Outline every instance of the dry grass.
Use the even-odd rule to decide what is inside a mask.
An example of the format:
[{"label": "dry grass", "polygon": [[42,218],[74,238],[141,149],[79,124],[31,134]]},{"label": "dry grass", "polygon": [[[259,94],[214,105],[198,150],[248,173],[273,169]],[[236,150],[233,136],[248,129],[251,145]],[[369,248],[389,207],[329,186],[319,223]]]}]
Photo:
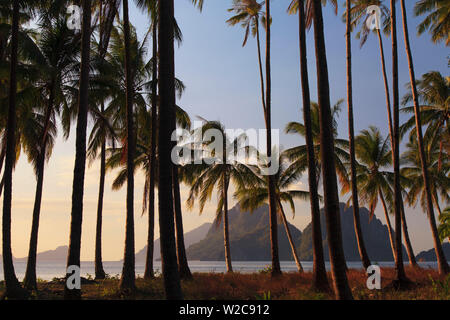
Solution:
[{"label": "dry grass", "polygon": [[[263,299],[292,300],[310,300],[331,299],[335,298],[331,292],[323,293],[317,292],[311,289],[312,273],[285,273],[279,277],[272,279],[269,274],[262,272],[261,273],[247,274],[234,273],[230,274],[204,273],[196,273],[191,281],[182,281],[182,288],[185,299],[194,300],[248,300]],[[363,271],[349,270],[348,275],[349,282],[355,299],[370,300],[450,300],[450,276],[446,278],[440,276],[435,270],[427,269],[418,269],[407,268],[407,276],[414,283],[406,290],[398,291],[389,286],[395,275],[394,269],[382,268],[382,290],[369,290],[366,286],[367,276]],[[82,290],[84,299],[164,299],[164,293],[162,277],[149,281],[140,278],[135,281],[138,289],[134,297],[124,297],[119,295],[117,290],[118,282],[116,278],[83,285]],[[64,284],[60,282],[39,282],[38,287],[38,292],[33,292],[32,299],[62,299]],[[0,282],[0,294],[4,289],[4,284]]]}]

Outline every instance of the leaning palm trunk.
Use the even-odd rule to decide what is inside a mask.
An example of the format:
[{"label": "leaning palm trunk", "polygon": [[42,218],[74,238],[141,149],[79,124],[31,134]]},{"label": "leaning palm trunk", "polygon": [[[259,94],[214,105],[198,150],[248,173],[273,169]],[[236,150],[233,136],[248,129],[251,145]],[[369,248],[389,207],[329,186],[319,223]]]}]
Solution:
[{"label": "leaning palm trunk", "polygon": [[[71,225],[70,228],[70,239],[67,262],[67,267],[74,265],[80,267],[80,255],[82,226],[83,204],[85,169],[86,163],[86,136],[88,109],[90,54],[91,18],[91,0],[83,0],[82,46],[81,51],[81,68],[79,98],[79,104],[77,120],[76,137],[76,151],[72,193]],[[77,289],[69,290],[66,285],[64,294],[65,299],[81,299],[81,291]]]},{"label": "leaning palm trunk", "polygon": [[184,240],[184,236],[182,216],[181,199],[179,182],[178,173],[178,167],[175,165],[173,165],[173,186],[174,208],[175,229],[176,235],[176,243],[178,264],[180,277],[182,279],[191,279],[192,275],[188,265]]},{"label": "leaning palm trunk", "polygon": [[392,148],[394,172],[394,204],[395,226],[395,238],[396,256],[395,260],[396,264],[396,279],[393,281],[395,286],[400,287],[408,281],[404,270],[402,246],[401,219],[401,205],[402,199],[400,183],[400,155],[399,151],[400,147],[399,112],[399,90],[398,67],[398,55],[396,9],[396,0],[391,0],[391,12],[392,64],[393,69],[392,73],[393,77],[393,143]]},{"label": "leaning palm trunk", "polygon": [[432,196],[430,185],[425,152],[424,148],[421,118],[421,114],[417,89],[416,85],[415,74],[412,55],[409,38],[407,18],[406,14],[405,1],[400,0],[402,12],[405,48],[408,60],[411,87],[413,96],[416,126],[416,131],[421,163],[424,186],[426,195],[427,213],[429,220],[433,238],[435,251],[439,268],[439,273],[443,275],[450,273],[450,268],[446,260],[438,234],[433,205]]},{"label": "leaning palm trunk", "polygon": [[262,64],[261,53],[260,40],[259,23],[260,22],[256,21],[256,32],[257,46],[258,58],[259,72],[260,76],[261,92],[261,96],[263,108],[265,111],[266,107],[264,91],[264,78]]},{"label": "leaning palm trunk", "polygon": [[305,128],[305,132],[308,167],[308,178],[310,197],[312,233],[313,249],[313,287],[319,290],[325,291],[329,289],[328,281],[323,253],[322,235],[321,228],[319,200],[317,183],[316,178],[316,172],[314,146],[311,124],[311,109],[310,92],[308,74],[307,56],[306,35],[306,26],[304,5],[303,2],[299,4],[299,32],[300,54],[300,64],[303,104],[303,113]]},{"label": "leaning palm trunk", "polygon": [[353,106],[352,75],[352,63],[351,40],[351,19],[350,15],[351,7],[351,1],[346,1],[347,12],[346,17],[346,39],[347,61],[347,90],[349,137],[350,160],[351,164],[351,183],[353,211],[354,225],[359,254],[364,267],[366,270],[371,264],[367,252],[362,233],[360,219],[358,195],[357,184],[356,159],[355,152]]},{"label": "leaning palm trunk", "polygon": [[378,190],[378,191],[382,203],[388,231],[390,243],[393,255],[394,260],[395,262],[397,258],[396,254],[396,251],[394,231],[392,230],[392,226],[390,220],[388,210],[385,199],[383,193],[381,189]]},{"label": "leaning palm trunk", "polygon": [[[268,159],[271,159],[272,151],[271,126],[271,48],[270,44],[271,34],[270,25],[271,21],[270,16],[270,0],[266,0],[266,5],[266,98],[265,102],[266,106],[265,111],[265,115],[267,147],[267,155]],[[271,249],[272,265],[272,269],[271,273],[273,277],[281,274],[281,270],[279,258],[277,227],[277,207],[276,200],[274,179],[273,175],[268,175],[268,182],[269,208]]]},{"label": "leaning palm trunk", "polygon": [[157,74],[158,70],[157,63],[157,25],[154,21],[152,33],[153,41],[152,47],[153,52],[152,89],[151,104],[152,102],[151,135],[151,146],[149,184],[148,216],[148,229],[147,248],[145,269],[144,278],[146,279],[150,279],[154,277],[153,265],[154,243],[154,226],[155,188],[156,146],[157,112]]},{"label": "leaning palm trunk", "polygon": [[331,114],[328,72],[323,24],[322,5],[320,0],[313,0],[314,38],[315,38],[316,56],[318,98],[320,110],[319,114],[320,122],[321,160],[322,165],[325,212],[327,224],[328,242],[333,283],[336,299],[353,299],[346,273],[346,266],[343,248],[342,235],[340,220],[340,212],[335,165],[335,158],[328,156],[334,154],[334,140],[332,128],[332,118]]},{"label": "leaning palm trunk", "polygon": [[223,199],[223,221],[224,241],[225,259],[227,268],[227,272],[233,272],[232,264],[231,259],[231,254],[229,234],[228,213],[228,181],[227,181],[225,172],[224,171],[222,179],[224,180]]},{"label": "leaning palm trunk", "polygon": [[134,157],[135,149],[133,111],[133,87],[130,50],[130,29],[128,13],[128,0],[123,0],[124,39],[125,43],[125,65],[126,99],[126,123],[127,145],[127,189],[126,212],[125,250],[124,251],[124,261],[121,280],[120,279],[119,287],[122,292],[131,293],[135,291],[135,255],[134,232]]},{"label": "leaning palm trunk", "polygon": [[402,203],[401,212],[403,237],[405,238],[405,242],[409,261],[411,266],[416,268],[418,265],[416,261],[414,253],[409,236],[408,230],[407,227],[405,211],[403,201]]},{"label": "leaning palm trunk", "polygon": [[292,253],[293,256],[297,266],[298,272],[303,272],[303,268],[299,259],[295,246],[287,221],[283,207],[279,198],[278,197],[277,201],[280,211],[280,216],[284,225],[287,236],[291,247]]},{"label": "leaning palm trunk", "polygon": [[5,297],[12,298],[19,298],[23,296],[23,292],[15,274],[12,257],[11,240],[11,216],[12,194],[12,174],[15,157],[15,139],[16,117],[16,101],[17,81],[16,76],[18,53],[19,17],[19,0],[15,0],[13,5],[11,52],[9,99],[8,115],[6,133],[6,154],[4,176],[5,182],[4,189],[2,231],[3,259],[4,277],[6,288]]},{"label": "leaning palm trunk", "polygon": [[180,279],[177,262],[173,212],[172,181],[171,145],[171,114],[174,110],[175,103],[174,68],[174,0],[159,0],[158,5],[159,14],[158,21],[159,26],[158,33],[159,62],[158,73],[158,79],[160,102],[158,116],[158,126],[159,130],[158,141],[159,177],[158,181],[159,187],[158,198],[161,247],[162,269],[166,298],[170,300],[177,299],[182,299],[182,295],[180,283]]},{"label": "leaning palm trunk", "polygon": [[[100,164],[100,175],[99,190],[97,210],[96,234],[95,247],[95,279],[105,279],[106,275],[103,267],[102,256],[102,222],[103,202],[105,182],[106,166],[106,143],[104,140],[101,147]],[[103,111],[103,103],[102,105],[102,113]]]}]

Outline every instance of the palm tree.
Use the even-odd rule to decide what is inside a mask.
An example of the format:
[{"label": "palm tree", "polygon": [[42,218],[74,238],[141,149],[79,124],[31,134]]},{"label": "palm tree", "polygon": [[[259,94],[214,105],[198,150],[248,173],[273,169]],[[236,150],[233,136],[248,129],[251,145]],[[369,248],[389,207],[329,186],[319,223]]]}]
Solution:
[{"label": "palm tree", "polygon": [[421,116],[418,92],[417,88],[412,54],[409,37],[407,17],[406,9],[404,0],[400,0],[403,24],[405,48],[408,60],[411,87],[414,105],[414,109],[416,121],[416,131],[420,158],[421,162],[424,185],[426,193],[427,212],[429,220],[433,238],[436,255],[438,262],[439,270],[440,274],[448,274],[450,271],[450,267],[447,262],[438,236],[436,220],[434,214],[432,195],[430,185],[429,175],[426,156],[424,146]]},{"label": "palm tree", "polygon": [[56,131],[55,116],[59,113],[62,104],[67,103],[64,96],[67,92],[66,84],[73,76],[77,63],[77,57],[79,53],[79,37],[74,36],[74,33],[67,28],[65,20],[57,19],[40,24],[41,36],[37,43],[38,47],[33,53],[34,62],[41,73],[41,78],[37,84],[38,88],[45,100],[38,110],[39,116],[43,118],[41,126],[34,133],[31,137],[27,148],[29,160],[33,163],[37,179],[30,243],[26,270],[24,280],[24,286],[31,291],[37,289],[36,274],[36,260],[39,223],[43,186],[45,162],[49,159],[54,142]]},{"label": "palm tree", "polygon": [[314,25],[314,35],[316,51],[316,57],[317,79],[320,128],[321,154],[321,160],[323,175],[323,181],[325,212],[329,245],[331,268],[335,294],[337,299],[353,299],[352,294],[347,280],[345,259],[343,249],[340,218],[340,213],[336,173],[335,158],[328,156],[335,153],[334,146],[334,136],[332,122],[332,115],[330,105],[330,98],[328,72],[324,32],[324,27],[321,2],[320,0],[312,0],[312,5]]},{"label": "palm tree", "polygon": [[[271,23],[270,4],[270,0],[266,0],[266,44],[266,90],[264,114],[266,129],[266,144],[267,152],[266,152],[268,159],[273,159],[272,155],[271,116],[271,40]],[[274,175],[270,174],[268,177],[268,186],[270,226],[271,252],[272,260],[272,266],[271,275],[276,276],[280,275],[281,271],[279,259],[277,227],[277,205],[276,200]]]},{"label": "palm tree", "polygon": [[303,113],[305,132],[307,158],[308,178],[310,197],[313,246],[313,287],[319,290],[324,291],[328,290],[329,286],[325,266],[322,241],[318,189],[316,178],[316,158],[314,150],[314,143],[312,131],[311,116],[311,107],[307,60],[306,33],[305,1],[300,2],[295,0],[290,3],[289,12],[293,15],[297,9],[299,18],[299,35],[300,57],[300,68],[302,88],[303,108]]},{"label": "palm tree", "polygon": [[[82,25],[81,52],[81,60],[79,89],[78,110],[76,136],[76,151],[72,193],[71,225],[70,230],[70,238],[67,262],[67,267],[74,265],[80,267],[80,261],[81,237],[82,225],[83,205],[84,183],[86,160],[86,134],[89,98],[89,82],[90,60],[91,13],[91,0],[82,0],[82,6],[83,10]],[[77,299],[81,298],[81,291],[77,289],[69,290],[66,285],[64,294],[66,299]]]},{"label": "palm tree", "polygon": [[389,207],[393,201],[390,183],[392,179],[392,173],[385,170],[392,164],[391,151],[388,140],[383,138],[379,130],[375,127],[371,127],[367,130],[363,130],[356,138],[356,154],[359,159],[357,181],[361,196],[361,201],[369,207],[371,218],[374,214],[379,200],[381,200],[387,225],[393,256],[396,260],[395,241],[395,233],[392,228],[389,216]]},{"label": "palm tree", "polygon": [[174,110],[175,103],[174,44],[174,0],[165,1],[159,0],[158,11],[158,46],[159,50],[158,79],[158,84],[160,100],[158,111],[158,126],[159,130],[158,141],[158,153],[159,157],[158,166],[159,170],[158,175],[158,189],[160,234],[161,244],[162,270],[164,281],[164,285],[167,299],[182,299],[182,295],[177,260],[173,213],[172,176],[171,151],[171,114]]},{"label": "palm tree", "polygon": [[[390,0],[391,22],[392,57],[393,97],[393,128],[392,149],[392,153],[394,172],[394,206],[395,228],[395,248],[401,248],[401,237],[402,235],[400,231],[401,225],[401,208],[402,198],[400,180],[400,155],[399,151],[400,147],[399,112],[399,94],[398,71],[398,52],[397,31],[396,8],[396,0]],[[396,277],[393,283],[395,287],[402,287],[408,280],[405,273],[403,262],[402,250],[396,250],[396,268]]]},{"label": "palm tree", "polygon": [[9,102],[7,123],[6,130],[6,150],[4,176],[4,188],[3,211],[2,225],[3,263],[5,284],[6,288],[5,297],[12,298],[19,298],[24,296],[24,292],[19,283],[15,274],[12,258],[11,243],[11,213],[12,191],[12,172],[15,159],[15,138],[16,116],[16,102],[17,80],[16,75],[18,55],[19,12],[19,0],[14,0],[12,4],[12,25],[11,32],[12,36],[11,43],[10,75],[9,88]]},{"label": "palm tree", "polygon": [[[440,217],[443,213],[439,204],[439,196],[445,204],[450,201],[449,191],[450,189],[450,179],[448,175],[450,169],[450,165],[447,153],[445,153],[441,161],[439,136],[435,136],[424,140],[425,144],[425,153],[428,165],[428,171],[430,178],[430,188],[432,195],[433,204],[438,211]],[[407,150],[402,156],[402,161],[406,164],[402,170],[402,174],[409,180],[407,185],[409,189],[407,198],[410,205],[417,205],[418,201],[425,212],[427,205],[427,199],[421,167],[421,163],[419,155],[417,140],[412,137],[407,145]]]},{"label": "palm tree", "polygon": [[218,228],[223,221],[224,243],[225,260],[228,273],[233,271],[231,259],[231,254],[228,225],[228,190],[231,181],[235,186],[243,188],[245,180],[249,184],[254,184],[257,179],[249,167],[242,163],[232,158],[233,154],[229,154],[230,151],[234,152],[241,148],[245,137],[243,135],[236,137],[232,140],[227,135],[224,127],[220,122],[214,121],[207,121],[203,119],[204,123],[200,128],[195,131],[195,134],[203,136],[208,130],[214,130],[222,135],[222,151],[212,149],[210,143],[204,143],[200,145],[194,145],[194,148],[201,148],[205,157],[202,164],[187,164],[182,167],[182,175],[185,182],[191,185],[189,196],[187,200],[188,207],[192,209],[196,198],[199,198],[200,213],[202,213],[207,200],[211,198],[213,191],[217,191],[219,201],[217,206],[215,222]]},{"label": "palm tree", "polygon": [[348,114],[349,136],[350,165],[351,167],[351,180],[350,178],[352,194],[353,214],[355,231],[359,252],[363,265],[366,269],[371,265],[364,242],[361,228],[359,212],[358,193],[356,178],[356,163],[355,156],[354,133],[353,101],[352,80],[352,63],[351,40],[351,0],[346,0],[346,39],[347,61],[347,92]]},{"label": "palm tree", "polygon": [[450,38],[449,34],[450,24],[450,2],[443,0],[421,0],[415,3],[414,12],[416,16],[421,16],[425,14],[428,14],[422,22],[417,27],[419,35],[423,34],[428,29],[432,37],[433,42],[437,43],[445,41],[447,46],[450,44]]},{"label": "palm tree", "polygon": [[126,221],[124,263],[119,287],[121,291],[132,293],[135,289],[135,260],[134,227],[134,163],[135,145],[133,111],[133,86],[130,49],[130,24],[128,14],[128,0],[123,0],[123,21],[125,53],[125,74],[126,96],[126,126],[127,148],[127,198]]},{"label": "palm tree", "polygon": [[[357,38],[361,39],[361,47],[365,44],[371,31],[367,28],[367,7],[371,5],[376,5],[381,9],[383,30],[383,33],[387,35],[391,32],[390,27],[390,17],[389,8],[380,0],[356,0],[355,5],[351,8],[352,26],[357,26],[362,20],[361,29],[357,34]],[[385,58],[381,30],[377,28],[374,31],[377,35],[380,51],[381,64],[386,98],[386,104],[388,119],[390,143],[392,147],[394,144],[394,136],[392,120],[391,99],[389,89],[389,84],[387,76]],[[410,244],[409,237],[407,230],[406,218],[404,212],[403,200],[401,204],[402,224],[402,230],[404,235],[410,262],[412,266],[417,266],[412,248]]]},{"label": "palm tree", "polygon": [[[103,201],[106,169],[106,141],[108,138],[112,139],[112,136],[108,135],[108,131],[103,120],[101,119],[95,123],[97,130],[92,130],[89,142],[89,153],[91,160],[96,159],[98,148],[100,148],[100,173],[99,192],[97,208],[96,236],[95,245],[95,279],[104,279],[106,276],[103,266],[102,257],[102,229]],[[101,62],[103,60],[107,52],[114,20],[118,11],[119,3],[118,1],[100,1],[99,6],[99,30],[98,57]],[[100,113],[104,114],[104,101],[100,101]]]},{"label": "palm tree", "polygon": [[[280,218],[283,223],[291,248],[293,256],[299,272],[303,272],[303,268],[300,261],[290,232],[282,202],[288,203],[291,207],[291,209],[295,216],[295,206],[294,199],[307,200],[310,198],[310,192],[299,190],[292,190],[291,188],[294,183],[297,182],[299,177],[297,173],[289,170],[287,159],[283,154],[280,153],[278,161],[280,168],[274,176],[276,191],[276,200],[278,208],[278,213]],[[258,175],[258,172],[255,172],[256,177],[259,182],[257,186],[253,185],[247,186],[236,191],[234,196],[238,199],[240,205],[243,210],[248,210],[253,211],[260,207],[268,202],[268,179],[264,176]]]},{"label": "palm tree", "polygon": [[[338,124],[338,118],[343,100],[338,100],[331,109],[332,119],[332,127],[335,146],[334,150],[335,154],[336,171],[340,181],[344,188],[349,186],[347,170],[345,163],[348,163],[350,158],[348,151],[349,142],[347,140],[338,138],[337,134]],[[311,133],[315,163],[314,167],[316,172],[315,178],[316,184],[319,184],[321,175],[323,170],[322,168],[320,156],[320,120],[319,116],[320,110],[318,104],[314,102],[310,103]],[[307,144],[291,148],[285,151],[286,154],[292,162],[291,166],[301,173],[308,168],[307,151]],[[297,122],[291,122],[286,125],[285,132],[292,134],[297,134],[307,139],[307,130],[306,123],[304,124]]]},{"label": "palm tree", "polygon": [[261,55],[260,40],[260,20],[264,27],[265,25],[265,17],[261,11],[263,7],[264,2],[259,3],[255,0],[233,0],[233,7],[228,10],[228,11],[237,13],[236,15],[226,21],[229,25],[233,26],[239,23],[245,30],[243,45],[244,47],[246,45],[250,32],[256,38],[257,42],[257,48],[259,68],[261,88],[261,95],[262,103],[264,110],[266,107],[264,92],[264,78]]}]

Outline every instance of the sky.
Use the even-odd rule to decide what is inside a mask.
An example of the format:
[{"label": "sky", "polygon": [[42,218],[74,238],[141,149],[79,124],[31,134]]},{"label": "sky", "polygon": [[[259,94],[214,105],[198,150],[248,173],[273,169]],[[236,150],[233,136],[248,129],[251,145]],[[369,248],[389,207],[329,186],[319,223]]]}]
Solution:
[{"label": "sky", "polygon": [[[219,120],[229,129],[265,128],[261,104],[256,42],[252,37],[246,47],[242,47],[244,31],[240,26],[230,27],[225,22],[232,15],[226,10],[231,7],[232,0],[206,1],[202,14],[193,7],[190,0],[175,0],[175,15],[183,33],[183,42],[176,50],[176,76],[184,82],[187,88],[183,96],[178,103],[194,118],[199,115],[209,120]],[[303,122],[299,71],[298,16],[289,16],[286,12],[289,1],[272,0],[272,87],[273,91],[272,108],[272,127],[280,130],[280,143],[285,148],[305,143],[302,138],[282,133],[289,121]],[[54,249],[58,246],[68,245],[73,171],[75,155],[75,129],[66,141],[59,135],[51,158],[46,167],[39,235],[38,252]],[[355,126],[356,133],[373,125],[379,128],[386,137],[388,132],[384,87],[382,78],[378,43],[372,34],[362,49],[357,40],[353,41],[353,82]],[[12,238],[13,253],[15,257],[27,256],[36,179],[26,157],[23,153],[14,173],[13,188]],[[324,10],[325,33],[330,83],[331,104],[346,96],[345,24],[341,21],[343,1],[339,1],[341,6],[337,17],[329,4]],[[117,172],[107,172],[103,219],[103,260],[118,260],[123,257],[125,232],[125,189],[113,192],[110,187]],[[414,1],[407,1],[411,43],[417,78],[429,71],[436,70],[448,76],[447,57],[450,51],[442,44],[433,44],[428,33],[417,38],[415,30],[420,20],[413,17],[412,8]],[[86,173],[81,258],[87,260],[94,260],[96,211],[98,192],[99,162],[95,161],[89,165]],[[406,209],[409,230],[415,252],[432,248],[433,244],[428,221],[424,212],[418,207]],[[142,194],[144,181],[142,171],[136,174],[135,203],[135,240],[136,250],[140,250],[147,242],[147,215],[142,215]],[[183,220],[186,232],[214,219],[216,198],[207,203],[204,211],[200,216],[198,206],[189,211],[184,204],[188,193],[188,188],[182,184]],[[404,48],[402,24],[398,25],[400,92],[401,96],[407,93],[406,84],[409,80],[408,67]],[[310,221],[309,202],[296,201],[295,218],[288,209],[288,220],[302,231]],[[311,29],[307,39],[311,97],[313,101],[317,100],[317,92],[313,33]],[[149,19],[131,4],[130,9],[130,19],[142,40],[149,27]],[[348,138],[346,103],[343,105],[339,120],[339,137]],[[391,78],[390,39],[383,37],[388,73]],[[296,187],[307,190],[307,180],[304,176]],[[377,218],[386,223],[382,209],[378,208],[376,212]],[[155,236],[159,236],[159,228],[156,222]],[[346,201],[348,196],[341,196],[340,201]],[[402,122],[407,118],[401,114]],[[235,203],[231,200],[230,208]]]}]

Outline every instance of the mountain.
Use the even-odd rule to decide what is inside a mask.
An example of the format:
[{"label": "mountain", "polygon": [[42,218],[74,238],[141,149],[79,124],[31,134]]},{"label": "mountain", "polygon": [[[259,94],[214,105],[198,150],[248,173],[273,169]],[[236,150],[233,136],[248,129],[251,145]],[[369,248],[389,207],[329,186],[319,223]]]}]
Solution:
[{"label": "mountain", "polygon": [[[54,250],[50,250],[41,252],[37,254],[37,262],[65,262],[67,258],[68,250],[68,246],[59,246]],[[27,256],[23,258],[18,258],[14,261],[25,262],[27,261]]]},{"label": "mountain", "polygon": [[[416,257],[417,261],[437,261],[437,260],[434,247],[432,249],[425,251],[420,252]],[[450,261],[450,243],[443,243],[442,246],[444,253],[444,254],[447,259],[447,261]]]},{"label": "mountain", "polygon": [[[204,239],[206,235],[212,224],[210,223],[204,223],[204,224],[184,234],[184,239],[186,248],[193,244],[198,242]],[[147,245],[138,252],[136,254],[135,258],[137,262],[145,262],[147,249]],[[154,260],[160,260],[160,239],[158,238],[154,243]]]},{"label": "mountain", "polygon": [[[371,220],[369,211],[362,207],[360,210],[360,216],[362,232],[365,244],[369,257],[373,262],[390,261],[394,260],[390,244],[388,230],[387,226],[383,225],[379,219],[374,216]],[[345,256],[347,261],[360,261],[360,259],[354,227],[353,216],[353,207],[346,208],[345,204],[341,203],[340,205],[342,232],[344,251]],[[310,223],[303,231],[301,244],[298,248],[298,252],[301,260],[312,261],[312,227]],[[329,251],[327,241],[326,223],[324,213],[324,208],[321,211],[321,222],[322,236],[324,248],[324,258],[329,261]],[[403,246],[403,251],[404,259],[407,259],[406,250]]]},{"label": "mountain", "polygon": [[[252,213],[248,212],[241,212],[240,206],[236,205],[228,212],[229,216],[229,231],[231,246],[231,256],[233,261],[264,261],[271,260],[270,245],[270,237],[268,225],[269,221],[269,208],[266,204]],[[218,261],[224,260],[224,252],[223,229],[219,226],[213,225],[206,236],[203,240],[190,246],[187,250],[187,256],[189,260]],[[278,227],[279,250],[280,260],[293,260],[291,249],[283,225],[279,222]],[[301,231],[294,226],[289,224],[292,236],[296,245],[300,244]]]}]

